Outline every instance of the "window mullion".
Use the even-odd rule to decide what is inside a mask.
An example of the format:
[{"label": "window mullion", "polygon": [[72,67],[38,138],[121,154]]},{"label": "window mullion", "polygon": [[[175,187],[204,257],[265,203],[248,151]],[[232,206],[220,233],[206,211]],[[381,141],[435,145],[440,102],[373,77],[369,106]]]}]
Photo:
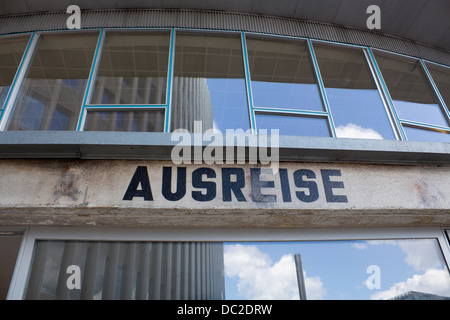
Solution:
[{"label": "window mullion", "polygon": [[317,81],[319,85],[319,89],[325,108],[328,115],[328,120],[332,135],[332,137],[336,137],[336,133],[335,126],[330,107],[321,75],[318,65],[314,50],[312,43],[310,39],[307,40],[307,41],[310,54],[313,64],[316,77]]},{"label": "window mullion", "polygon": [[450,126],[450,113],[448,107],[445,102],[440,93],[438,88],[431,75],[423,60],[424,59],[420,59],[420,62],[423,69],[436,95],[439,100],[444,111],[447,121]]},{"label": "window mullion", "polygon": [[35,31],[31,36],[22,58],[22,60],[19,66],[15,77],[9,91],[7,98],[5,102],[3,111],[0,115],[0,131],[4,131],[9,117],[11,113],[12,109],[28,70],[38,43],[39,39],[39,35]]},{"label": "window mullion", "polygon": [[401,140],[407,140],[406,135],[402,126],[391,97],[378,65],[373,54],[372,50],[369,46],[367,49],[371,63],[374,67],[377,80],[381,85],[381,90],[386,101],[391,114],[393,115],[395,126],[399,135],[400,135]]},{"label": "window mullion", "polygon": [[241,33],[242,48],[244,67],[245,79],[246,83],[247,93],[248,105],[251,130],[253,134],[257,134],[257,129],[253,104],[253,99],[251,83],[251,77],[249,67],[247,45],[246,41],[245,32]]},{"label": "window mullion", "polygon": [[98,61],[100,57],[104,41],[104,33],[105,33],[104,29],[101,29],[98,40],[96,49],[94,55],[88,80],[88,83],[86,87],[85,92],[83,103],[79,117],[77,126],[76,131],[83,131],[84,124],[86,115],[86,106],[90,100],[92,96],[93,83],[96,77],[98,66],[99,65]]},{"label": "window mullion", "polygon": [[164,132],[170,132],[171,128],[171,114],[172,110],[171,105],[172,105],[173,87],[173,75],[174,67],[175,41],[176,33],[172,27],[170,35],[169,56],[168,68],[167,79],[166,107],[165,112],[166,110],[165,119]]}]

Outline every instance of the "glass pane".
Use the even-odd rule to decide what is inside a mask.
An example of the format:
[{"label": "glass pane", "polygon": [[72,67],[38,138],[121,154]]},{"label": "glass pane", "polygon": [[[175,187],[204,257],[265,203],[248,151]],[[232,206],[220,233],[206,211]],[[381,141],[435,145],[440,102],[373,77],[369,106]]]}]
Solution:
[{"label": "glass pane", "polygon": [[300,280],[305,286],[307,300],[371,300],[394,299],[450,299],[450,276],[438,244],[434,239],[409,239],[401,240],[284,242],[250,243],[225,243],[224,248],[225,276],[225,286],[226,298],[232,300],[250,299],[285,300],[299,299],[299,289],[294,256],[300,254],[302,268]]},{"label": "glass pane", "polygon": [[444,101],[448,108],[450,108],[450,67],[445,67],[430,63],[427,63],[427,67]]},{"label": "glass pane", "polygon": [[406,59],[396,56],[374,51],[374,55],[390,94],[399,117],[402,119],[443,126],[449,126],[443,114],[438,101],[419,61]]},{"label": "glass pane", "polygon": [[15,232],[2,231],[2,233],[0,236],[0,255],[1,259],[0,274],[0,300],[5,300],[7,297],[16,263],[22,240],[22,235]]},{"label": "glass pane", "polygon": [[309,52],[308,47],[304,41],[278,41],[248,38],[247,45],[252,89],[253,101],[255,107],[266,107],[305,110],[324,111],[323,106]]},{"label": "glass pane", "polygon": [[143,132],[162,132],[164,129],[164,110],[147,110],[145,111],[88,111],[86,119],[84,131],[120,131]]},{"label": "glass pane", "polygon": [[[232,300],[255,299],[299,299],[299,282],[305,286],[307,300],[429,299],[450,299],[450,275],[438,243],[435,239],[405,239],[401,240],[381,240],[266,242],[179,242],[59,241],[37,240],[24,295],[25,299],[158,299],[187,300],[225,299]],[[300,255],[302,270],[297,275],[295,255]]]},{"label": "glass pane", "polygon": [[92,99],[91,104],[165,104],[170,36],[169,31],[165,32],[133,32],[122,33],[110,32],[106,33]]},{"label": "glass pane", "polygon": [[416,141],[429,142],[450,142],[450,134],[437,131],[416,128],[412,127],[404,126],[404,130],[406,134],[408,140]]},{"label": "glass pane", "polygon": [[271,129],[278,129],[280,135],[305,136],[326,137],[330,137],[330,132],[327,120],[324,118],[297,116],[287,116],[267,114],[255,114],[258,132],[262,129],[266,129],[269,135]]},{"label": "glass pane", "polygon": [[0,110],[4,104],[11,85],[13,81],[22,58],[30,36],[22,36],[18,37],[0,37]]},{"label": "glass pane", "polygon": [[336,137],[347,138],[386,139],[396,139],[380,94],[378,90],[363,51],[360,49],[319,44],[314,44],[314,49],[330,106],[336,129]]},{"label": "glass pane", "polygon": [[75,130],[83,100],[98,36],[98,33],[70,34],[60,35],[44,35],[40,38],[38,46],[15,103],[13,111],[7,126],[7,130]]},{"label": "glass pane", "polygon": [[241,129],[245,131],[249,129],[249,117],[241,42],[239,35],[212,35],[177,33],[176,39],[174,73],[171,125],[171,131],[182,128],[193,132],[194,121],[202,121],[202,130],[214,129],[225,133],[227,129]]},{"label": "glass pane", "polygon": [[218,300],[224,298],[223,256],[223,245],[219,242],[116,242],[47,241],[36,241],[33,259],[24,295],[24,299],[49,299],[130,300],[200,300],[213,299]]}]

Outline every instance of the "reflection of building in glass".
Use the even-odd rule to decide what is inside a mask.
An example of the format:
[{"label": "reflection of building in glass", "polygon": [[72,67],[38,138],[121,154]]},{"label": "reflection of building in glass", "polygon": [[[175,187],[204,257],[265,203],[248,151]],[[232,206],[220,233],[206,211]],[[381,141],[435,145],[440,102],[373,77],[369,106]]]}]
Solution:
[{"label": "reflection of building in glass", "polygon": [[158,77],[114,77],[98,76],[94,91],[94,97],[91,104],[118,104],[148,104],[153,101],[165,101],[166,87],[167,78]]},{"label": "reflection of building in glass", "polygon": [[213,116],[211,100],[211,96],[206,78],[190,77],[174,77],[173,87],[173,108],[172,112],[173,126],[172,130],[181,129],[185,129],[190,132],[194,132],[194,121],[202,121],[202,127],[203,131],[210,129],[213,129]]},{"label": "reflection of building in glass", "polygon": [[[39,241],[36,245],[30,278],[25,293],[25,299],[99,299],[108,300],[112,299],[163,300],[200,300],[212,299],[217,300],[224,299],[223,247],[221,243],[199,242],[87,242],[65,241]],[[73,285],[79,280],[78,290],[73,290],[66,284],[68,266],[76,266],[83,270],[80,279],[76,279],[76,273],[71,279]]]},{"label": "reflection of building in glass", "polygon": [[77,123],[80,109],[80,103],[84,95],[84,90],[86,81],[81,79],[42,79],[38,80],[32,79],[27,79],[23,85],[23,93],[18,97],[18,101],[13,117],[10,121],[8,128],[10,130],[66,130],[69,128],[75,128]]},{"label": "reflection of building in glass", "polygon": [[450,300],[450,297],[446,297],[433,294],[426,293],[420,292],[410,291],[403,294],[397,296],[391,299],[392,300]]}]

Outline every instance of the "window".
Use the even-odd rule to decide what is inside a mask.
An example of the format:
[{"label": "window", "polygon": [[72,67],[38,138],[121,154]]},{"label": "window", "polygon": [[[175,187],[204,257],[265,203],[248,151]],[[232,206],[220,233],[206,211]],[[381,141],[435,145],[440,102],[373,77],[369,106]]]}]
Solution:
[{"label": "window", "polygon": [[299,279],[304,283],[307,300],[359,300],[412,299],[416,300],[429,299],[450,299],[450,275],[438,243],[435,239],[400,239],[394,240],[311,241],[297,242],[245,242],[224,244],[224,254],[226,285],[225,290],[227,299],[283,299],[288,300],[300,298],[296,272],[295,255],[300,255],[303,277]]},{"label": "window", "polygon": [[416,141],[429,142],[431,141],[436,142],[450,142],[450,134],[446,132],[441,131],[437,131],[423,128],[424,127],[415,127],[407,125],[404,125],[404,129],[406,136],[408,140]]},{"label": "window", "polygon": [[194,121],[202,121],[202,131],[213,129],[226,133],[226,129],[241,129],[245,131],[250,129],[250,125],[243,59],[240,34],[201,34],[177,32],[176,37],[171,121],[171,130],[184,129],[194,132]]},{"label": "window", "polygon": [[263,113],[256,113],[255,116],[259,132],[262,133],[261,130],[266,130],[267,134],[271,134],[271,130],[277,129],[280,135],[303,136],[326,137],[330,137],[330,132],[327,120],[326,118],[305,116],[279,114]]},{"label": "window", "polygon": [[328,124],[327,115],[322,100],[307,43],[301,40],[283,40],[248,36],[246,40],[247,46],[253,102],[257,131],[263,130],[278,129],[280,135],[311,136],[322,136],[327,137],[331,136]]},{"label": "window", "polygon": [[[24,292],[24,299],[182,299],[186,300],[215,299],[241,300],[252,299],[268,300],[273,299],[299,299],[299,282],[304,285],[307,300],[318,300],[440,299],[450,299],[450,276],[438,239],[431,237],[415,238],[356,240],[330,240],[326,239],[295,241],[214,241],[210,242],[188,241],[89,241],[67,240],[37,240],[34,245],[34,252]],[[294,261],[297,254],[300,258],[302,268]],[[345,233],[345,237],[354,238],[350,233]]]},{"label": "window", "polygon": [[304,110],[315,111],[324,111],[323,105],[314,71],[308,47],[305,41],[299,41],[291,40],[287,41],[262,39],[247,37],[247,44],[249,65],[250,69],[253,103],[255,107],[259,107]]},{"label": "window", "polygon": [[32,35],[2,36],[0,40],[0,103],[1,129],[10,131],[35,130],[165,132],[186,129],[191,132],[211,129],[225,134],[227,129],[248,131],[258,134],[276,129],[282,135],[300,136],[449,142],[450,138],[450,67],[435,63],[361,46],[339,44],[316,40],[237,32],[188,30],[180,29],[102,29],[101,31],[37,32]]},{"label": "window", "polygon": [[[399,118],[403,125],[406,125],[405,130],[409,140],[414,140],[425,141],[428,139],[433,139],[430,141],[444,141],[448,139],[447,135],[441,136],[439,131],[430,132],[434,127],[447,128],[449,125],[446,114],[419,60],[386,53],[382,52],[374,51],[374,55],[388,89],[390,95]],[[445,74],[438,70],[433,70],[440,87],[445,90]],[[410,130],[411,125],[415,128]]]},{"label": "window", "polygon": [[7,124],[7,130],[75,130],[79,117],[86,86],[98,37],[97,33],[69,34],[47,34],[40,37],[39,42],[13,108],[12,113]]},{"label": "window", "polygon": [[[190,242],[130,242],[72,241],[49,241],[44,240],[36,242],[31,271],[25,292],[24,299],[110,299],[162,300],[169,299],[178,300],[223,299],[224,294],[223,269],[223,249],[221,243]],[[73,281],[69,283],[75,287],[67,285],[67,271],[70,265],[80,269],[70,269],[74,276]],[[74,278],[79,274],[79,279]]]},{"label": "window", "polygon": [[124,104],[138,105],[166,104],[166,93],[170,35],[168,31],[160,32],[117,32],[111,31],[106,33],[100,60],[91,103],[111,105]]},{"label": "window", "polygon": [[395,139],[395,135],[391,127],[390,121],[366,58],[364,50],[357,48],[320,44],[315,42],[313,46],[323,81],[327,98],[329,102],[331,113],[333,117],[337,137],[344,138],[389,139]]},{"label": "window", "polygon": [[6,100],[9,90],[12,84],[15,77],[16,73],[29,39],[29,36],[20,36],[16,37],[1,37],[0,40],[0,109],[2,109]]},{"label": "window", "polygon": [[450,108],[450,68],[443,66],[431,63],[426,63],[426,66],[432,77],[432,78],[438,89],[440,94],[444,101],[447,107],[447,109]]},{"label": "window", "polygon": [[88,111],[84,131],[116,131],[139,132],[162,132],[164,129],[164,110],[149,110],[141,111],[143,110],[109,111]]},{"label": "window", "polygon": [[0,300],[3,300],[7,298],[7,296],[16,262],[20,247],[22,239],[22,233],[14,231],[0,231],[0,255],[1,259],[0,276]]}]

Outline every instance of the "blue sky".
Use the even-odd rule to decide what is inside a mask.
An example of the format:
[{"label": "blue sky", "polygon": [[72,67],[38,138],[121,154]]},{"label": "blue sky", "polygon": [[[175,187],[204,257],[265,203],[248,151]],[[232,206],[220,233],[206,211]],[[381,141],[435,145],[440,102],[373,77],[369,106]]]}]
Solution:
[{"label": "blue sky", "polygon": [[[305,273],[306,291],[308,299],[385,299],[409,291],[419,291],[441,295],[450,296],[450,278],[435,240],[421,240],[349,241],[285,242],[262,243],[258,242],[236,243],[225,243],[225,247],[226,299],[298,299],[298,292],[293,254],[301,254],[303,267]],[[380,267],[380,289],[369,289],[366,282],[372,274],[367,272],[367,268],[372,265]]]}]

